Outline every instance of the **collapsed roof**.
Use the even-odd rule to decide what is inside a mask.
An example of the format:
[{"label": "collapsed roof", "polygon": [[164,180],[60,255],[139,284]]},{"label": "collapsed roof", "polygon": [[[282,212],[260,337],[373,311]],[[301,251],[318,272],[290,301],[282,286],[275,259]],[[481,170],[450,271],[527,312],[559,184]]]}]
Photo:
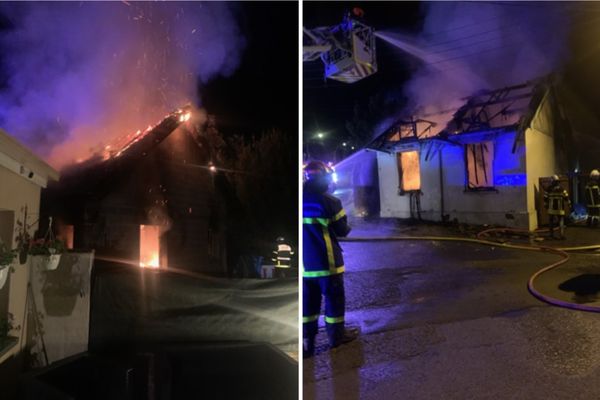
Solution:
[{"label": "collapsed roof", "polygon": [[[600,116],[597,112],[597,106],[589,101],[567,75],[554,74],[543,78],[517,85],[489,91],[482,91],[462,100],[464,104],[457,109],[445,110],[437,113],[397,120],[369,143],[366,147],[378,151],[391,152],[406,148],[415,148],[425,141],[460,143],[479,133],[497,134],[503,132],[517,132],[512,149],[513,153],[524,141],[524,132],[536,121],[542,124],[534,128],[554,138],[555,146],[555,154],[559,170],[566,172],[578,170],[587,171],[598,167],[597,154],[600,147]],[[534,120],[537,115],[542,117]]]},{"label": "collapsed roof", "polygon": [[482,91],[464,99],[463,105],[457,109],[450,109],[409,119],[403,118],[396,121],[365,147],[380,151],[392,151],[400,146],[404,146],[432,138],[451,141],[453,137],[481,131],[500,131],[521,129],[529,124],[547,89],[542,82],[536,81],[489,91]]}]

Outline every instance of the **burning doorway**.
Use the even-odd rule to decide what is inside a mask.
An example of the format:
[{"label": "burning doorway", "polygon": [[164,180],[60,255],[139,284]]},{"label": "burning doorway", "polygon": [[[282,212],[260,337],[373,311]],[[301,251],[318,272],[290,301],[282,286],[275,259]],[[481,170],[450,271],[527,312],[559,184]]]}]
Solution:
[{"label": "burning doorway", "polygon": [[143,268],[159,268],[161,263],[160,256],[161,256],[160,247],[160,227],[157,225],[140,225],[140,254],[139,265]]}]

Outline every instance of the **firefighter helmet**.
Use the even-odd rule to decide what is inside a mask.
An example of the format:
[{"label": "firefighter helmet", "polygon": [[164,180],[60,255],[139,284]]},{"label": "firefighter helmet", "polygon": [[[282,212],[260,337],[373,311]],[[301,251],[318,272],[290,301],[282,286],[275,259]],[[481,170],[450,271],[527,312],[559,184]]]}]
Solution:
[{"label": "firefighter helmet", "polygon": [[319,180],[328,182],[331,182],[333,170],[325,163],[321,161],[311,161],[303,167],[305,181],[312,181]]},{"label": "firefighter helmet", "polygon": [[559,181],[560,180],[558,176],[559,175],[554,174],[556,175],[554,175],[551,177],[551,181],[554,183]]},{"label": "firefighter helmet", "polygon": [[599,171],[596,169],[595,169],[590,172],[590,178],[593,179],[599,179],[600,177],[600,171]]}]

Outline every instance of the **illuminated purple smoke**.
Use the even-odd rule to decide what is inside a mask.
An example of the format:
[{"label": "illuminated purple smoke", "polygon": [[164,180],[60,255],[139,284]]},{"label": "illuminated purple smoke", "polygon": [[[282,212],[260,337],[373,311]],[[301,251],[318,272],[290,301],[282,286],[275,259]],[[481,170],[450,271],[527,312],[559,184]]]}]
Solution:
[{"label": "illuminated purple smoke", "polygon": [[0,3],[0,11],[13,25],[0,36],[0,48],[3,55],[1,73],[9,78],[7,86],[0,94],[0,127],[16,137],[56,166],[61,166],[118,136],[141,129],[160,120],[167,113],[189,102],[197,103],[197,80],[205,82],[218,75],[229,76],[237,67],[244,40],[239,31],[230,3],[197,3],[77,2],[55,3]]},{"label": "illuminated purple smoke", "polygon": [[378,36],[416,57],[422,63],[405,89],[411,108],[424,107],[427,113],[459,105],[462,98],[484,89],[493,89],[519,83],[541,76],[559,68],[567,53],[566,42],[570,23],[569,12],[572,5],[562,2],[515,3],[501,2],[424,2],[426,16],[421,34],[418,38],[404,36],[391,32],[381,32]]}]

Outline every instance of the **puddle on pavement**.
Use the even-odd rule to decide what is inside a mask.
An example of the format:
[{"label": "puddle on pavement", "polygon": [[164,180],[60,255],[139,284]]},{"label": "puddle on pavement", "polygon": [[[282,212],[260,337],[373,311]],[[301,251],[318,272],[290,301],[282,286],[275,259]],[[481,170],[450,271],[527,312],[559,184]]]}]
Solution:
[{"label": "puddle on pavement", "polygon": [[582,274],[569,279],[565,281],[558,286],[558,289],[564,292],[572,293],[572,297],[571,300],[578,304],[590,303],[597,302],[600,298],[600,274]]}]

